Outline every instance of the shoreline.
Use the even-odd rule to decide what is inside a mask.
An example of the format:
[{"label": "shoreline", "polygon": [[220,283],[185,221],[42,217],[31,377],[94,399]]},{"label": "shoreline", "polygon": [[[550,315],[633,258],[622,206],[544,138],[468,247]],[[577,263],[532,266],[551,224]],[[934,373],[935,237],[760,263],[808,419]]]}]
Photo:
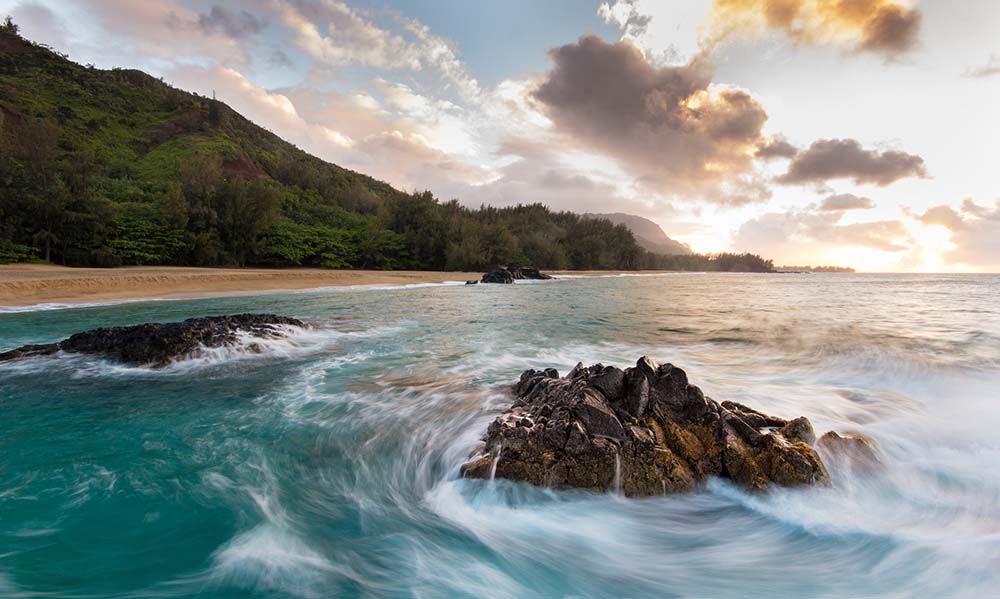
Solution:
[{"label": "shoreline", "polygon": [[[180,267],[172,266],[138,266],[107,269],[30,264],[0,265],[0,311],[17,311],[46,306],[67,307],[137,301],[192,299],[341,287],[454,283],[480,279],[482,272],[329,270],[308,268],[289,269]],[[660,271],[552,271],[557,275],[585,276],[627,274],[660,274]]]}]

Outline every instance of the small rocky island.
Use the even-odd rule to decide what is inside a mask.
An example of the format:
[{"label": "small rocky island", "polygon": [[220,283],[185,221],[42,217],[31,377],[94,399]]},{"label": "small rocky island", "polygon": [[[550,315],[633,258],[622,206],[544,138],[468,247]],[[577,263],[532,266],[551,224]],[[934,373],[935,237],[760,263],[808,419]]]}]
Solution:
[{"label": "small rocky island", "polygon": [[[460,470],[464,477],[485,479],[502,478],[555,488],[573,488],[616,492],[633,497],[690,491],[711,476],[729,479],[750,490],[764,489],[770,485],[801,486],[827,481],[828,473],[812,445],[817,441],[811,423],[803,416],[790,421],[770,416],[734,402],[717,402],[689,383],[684,370],[642,357],[635,366],[624,370],[599,364],[588,367],[579,364],[564,378],[553,369],[525,371],[514,386],[516,402],[489,426],[483,444]],[[861,443],[852,437],[837,437],[838,442]]]},{"label": "small rocky island", "polygon": [[[555,278],[550,275],[540,272],[537,268],[521,267],[497,267],[484,274],[480,282],[485,283],[508,284],[512,284],[517,280],[549,280]],[[465,284],[475,284],[478,282],[473,280]]]},{"label": "small rocky island", "polygon": [[[61,352],[99,355],[128,364],[162,367],[206,348],[230,347],[240,345],[241,337],[274,338],[285,336],[281,326],[306,327],[303,322],[294,318],[270,314],[247,314],[195,318],[173,323],[150,323],[133,326],[103,328],[77,333],[60,342],[40,345],[28,345],[0,354],[0,362]],[[252,352],[255,346],[251,343],[248,347]]]}]

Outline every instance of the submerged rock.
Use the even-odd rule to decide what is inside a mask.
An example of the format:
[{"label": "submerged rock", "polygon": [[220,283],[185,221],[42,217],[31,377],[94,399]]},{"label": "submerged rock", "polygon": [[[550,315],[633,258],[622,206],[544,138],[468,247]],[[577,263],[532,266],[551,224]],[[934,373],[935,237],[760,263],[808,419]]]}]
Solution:
[{"label": "submerged rock", "polygon": [[552,276],[541,272],[538,269],[525,267],[513,267],[507,268],[497,267],[484,274],[481,280],[482,283],[512,284],[517,280],[548,280],[553,278]]},{"label": "submerged rock", "polygon": [[205,348],[218,348],[238,345],[243,334],[265,339],[281,337],[285,334],[277,325],[305,326],[303,322],[294,318],[270,314],[242,314],[236,315],[196,318],[174,323],[150,323],[134,326],[103,328],[78,333],[58,343],[26,346],[0,354],[0,362],[35,356],[48,355],[61,351],[75,353],[102,355],[125,363],[161,367]]},{"label": "submerged rock", "polygon": [[797,486],[817,483],[829,479],[823,464],[811,445],[816,438],[808,419],[801,417],[790,421],[770,416],[734,402],[717,403],[688,382],[685,371],[644,357],[627,370],[599,364],[585,368],[581,363],[563,378],[554,369],[525,371],[513,388],[517,401],[488,427],[484,449],[461,467],[462,476],[487,479],[497,477],[557,488],[575,488],[620,492],[627,496],[644,496],[691,490],[711,476],[727,478],[748,489],[764,489],[770,484]]}]

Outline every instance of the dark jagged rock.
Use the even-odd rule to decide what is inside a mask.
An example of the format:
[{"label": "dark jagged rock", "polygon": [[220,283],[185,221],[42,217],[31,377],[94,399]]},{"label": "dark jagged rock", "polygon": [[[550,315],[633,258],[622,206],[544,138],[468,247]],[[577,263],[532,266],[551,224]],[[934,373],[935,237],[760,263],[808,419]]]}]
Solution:
[{"label": "dark jagged rock", "polygon": [[514,276],[509,270],[502,268],[496,268],[484,274],[481,280],[482,283],[509,284],[514,283]]},{"label": "dark jagged rock", "polygon": [[517,280],[548,280],[553,278],[552,276],[545,274],[534,268],[520,267],[513,267],[507,268],[497,267],[484,274],[481,280],[482,283],[512,284]]},{"label": "dark jagged rock", "polygon": [[541,272],[537,268],[523,267],[512,267],[508,269],[516,280],[550,280],[554,278],[552,276]]},{"label": "dark jagged rock", "polygon": [[39,345],[28,345],[0,354],[0,362],[35,356],[48,355],[60,352],[102,355],[125,363],[161,367],[204,348],[215,348],[238,345],[240,333],[262,338],[275,338],[284,335],[277,325],[305,326],[303,322],[294,318],[269,314],[242,314],[236,315],[196,318],[174,323],[151,323],[135,326],[102,328],[78,333],[58,343]]},{"label": "dark jagged rock", "polygon": [[465,283],[465,285],[475,285],[479,283],[479,281],[477,280],[467,280]]},{"label": "dark jagged rock", "polygon": [[787,422],[733,402],[717,403],[689,382],[683,369],[642,357],[633,368],[624,370],[599,364],[588,367],[579,364],[564,378],[554,370],[526,370],[512,388],[517,398],[512,407],[488,426],[484,446],[461,469],[463,476],[474,478],[498,477],[556,488],[580,488],[598,491],[619,490],[626,496],[644,496],[691,490],[711,476],[727,478],[749,489],[764,489],[770,484],[797,486],[827,481],[828,474],[811,444],[816,440],[811,424],[804,416]]}]

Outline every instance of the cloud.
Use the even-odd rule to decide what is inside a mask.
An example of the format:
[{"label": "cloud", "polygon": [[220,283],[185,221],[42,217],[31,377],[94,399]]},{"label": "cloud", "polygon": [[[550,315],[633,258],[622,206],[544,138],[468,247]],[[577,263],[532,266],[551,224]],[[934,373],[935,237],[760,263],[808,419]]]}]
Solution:
[{"label": "cloud", "polygon": [[922,16],[920,11],[895,0],[715,0],[712,9],[712,25],[709,36],[703,42],[708,49],[736,34],[748,31],[776,31],[782,33],[797,43],[808,44],[844,44],[856,51],[878,53],[892,60],[917,46]]},{"label": "cloud", "polygon": [[[236,69],[221,67],[206,68],[195,65],[181,65],[170,71],[168,79],[174,84],[187,89],[215,90],[219,99],[253,122],[279,134],[282,138],[321,158],[349,168],[353,168],[352,160],[364,162],[369,159],[358,138],[386,125],[376,120],[365,121],[363,109],[345,110],[341,113],[354,116],[342,120],[317,118],[316,114],[301,110],[295,89],[273,90],[258,86]],[[341,126],[364,122],[370,129],[356,129],[349,131]],[[331,96],[330,101],[351,102],[336,96]],[[370,172],[373,177],[379,173]]]},{"label": "cloud", "polygon": [[417,72],[429,68],[436,72],[459,93],[467,97],[474,97],[480,92],[479,84],[469,73],[452,48],[443,38],[433,35],[428,28],[416,20],[399,18],[400,31],[394,31],[379,25],[364,11],[335,0],[328,0],[318,3],[301,0],[288,0],[274,4],[280,18],[293,33],[296,45],[313,59],[328,66],[358,65],[388,70],[407,70]]},{"label": "cloud", "polygon": [[347,158],[345,165],[389,182],[402,189],[415,190],[430,189],[440,196],[449,198],[469,185],[486,182],[496,176],[489,170],[463,161],[431,146],[418,134],[394,130],[376,133],[360,140]]},{"label": "cloud", "polygon": [[[212,20],[211,12],[206,15],[196,13],[177,3],[167,0],[146,0],[139,2],[128,0],[79,0],[82,9],[103,26],[102,36],[115,42],[97,51],[108,52],[108,60],[113,64],[119,64],[123,53],[142,59],[158,59],[150,62],[168,61],[175,63],[193,59],[199,63],[215,62],[231,65],[244,65],[248,60],[247,49],[238,37],[234,37]],[[202,25],[202,18],[207,18],[208,27]],[[218,14],[232,15],[228,10]]]},{"label": "cloud", "polygon": [[757,158],[767,160],[781,158],[792,158],[798,153],[798,149],[785,138],[781,136],[775,136],[756,149],[754,156]]},{"label": "cloud", "polygon": [[975,68],[969,68],[962,74],[966,77],[975,78],[985,78],[1000,75],[1000,57],[996,54],[992,54],[986,64]]},{"label": "cloud", "polygon": [[853,210],[870,209],[875,207],[875,202],[867,197],[861,197],[848,193],[843,194],[832,195],[824,199],[818,209],[822,211],[838,211]]},{"label": "cloud", "polygon": [[655,192],[718,203],[742,204],[767,198],[767,190],[754,175],[752,152],[763,142],[761,131],[768,117],[764,109],[746,90],[712,84],[709,66],[697,61],[678,67],[654,67],[636,47],[626,41],[610,44],[593,35],[587,35],[574,42],[549,51],[555,65],[540,81],[532,96],[559,132],[590,148],[614,158],[624,169],[632,171],[642,185]]},{"label": "cloud", "polygon": [[946,205],[932,207],[917,218],[925,225],[938,225],[947,228],[952,234],[951,243],[953,248],[943,256],[951,263],[959,263],[974,267],[1000,268],[1000,201],[996,202],[993,207],[981,206],[966,199],[958,210]]},{"label": "cloud", "polygon": [[845,224],[840,224],[843,212],[813,212],[809,210],[767,213],[743,223],[734,235],[733,247],[740,251],[753,251],[785,261],[809,263],[825,252],[841,252],[848,247],[866,248],[894,254],[913,250],[915,242],[902,221],[890,220]]},{"label": "cloud", "polygon": [[265,27],[265,23],[246,10],[242,10],[236,13],[223,6],[215,5],[208,13],[204,13],[198,16],[198,24],[205,32],[221,32],[233,38],[242,38],[259,33]]},{"label": "cloud", "polygon": [[858,141],[851,139],[825,139],[814,142],[792,160],[786,173],[778,177],[777,181],[786,184],[798,184],[821,183],[831,179],[849,179],[858,184],[868,183],[882,186],[886,186],[900,179],[908,177],[919,177],[924,178],[928,176],[923,159],[919,156],[896,150],[865,150]]},{"label": "cloud", "polygon": [[12,12],[12,17],[21,29],[23,35],[30,39],[37,40],[46,40],[50,45],[63,51],[68,45],[67,40],[67,30],[50,8],[35,2],[24,2],[16,6]]},{"label": "cloud", "polygon": [[556,210],[566,210],[580,213],[607,211],[609,206],[614,206],[616,211],[648,216],[662,216],[673,212],[673,207],[666,201],[654,199],[637,199],[626,196],[614,183],[601,179],[597,172],[585,171],[567,161],[552,143],[523,139],[507,139],[501,145],[497,153],[514,160],[500,168],[495,179],[487,184],[470,187],[461,194],[463,202],[468,205],[488,204],[496,206],[507,206],[519,204],[542,203]]},{"label": "cloud", "polygon": [[630,39],[638,39],[647,33],[648,27],[652,19],[650,15],[642,14],[636,0],[618,0],[611,4],[604,2],[599,6],[598,15],[608,24],[614,24],[623,30],[623,37]]}]

